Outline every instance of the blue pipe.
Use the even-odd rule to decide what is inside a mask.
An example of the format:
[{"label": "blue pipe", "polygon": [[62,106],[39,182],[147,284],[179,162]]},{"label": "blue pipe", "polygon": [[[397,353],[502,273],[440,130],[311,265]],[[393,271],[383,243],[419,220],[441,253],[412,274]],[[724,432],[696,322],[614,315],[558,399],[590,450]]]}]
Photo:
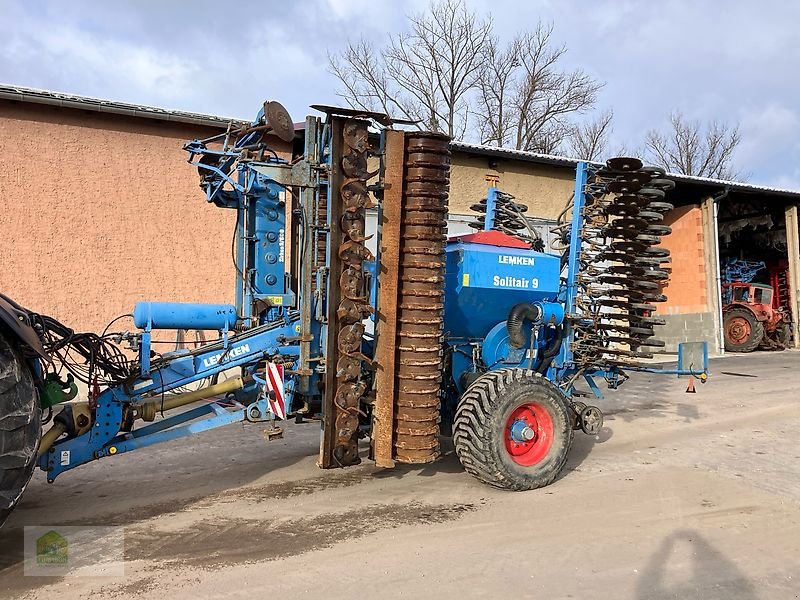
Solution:
[{"label": "blue pipe", "polygon": [[236,309],[233,305],[218,304],[173,303],[165,302],[140,302],[135,305],[133,316],[135,326],[141,329],[185,329],[208,330],[232,330],[237,320]]}]

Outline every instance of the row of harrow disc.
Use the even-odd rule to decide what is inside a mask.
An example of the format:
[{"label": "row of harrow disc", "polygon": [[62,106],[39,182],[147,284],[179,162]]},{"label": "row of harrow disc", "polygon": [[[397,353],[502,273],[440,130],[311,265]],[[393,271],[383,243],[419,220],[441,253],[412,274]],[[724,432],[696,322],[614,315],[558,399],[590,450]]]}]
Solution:
[{"label": "row of harrow disc", "polygon": [[651,348],[664,347],[664,342],[654,338],[654,326],[664,324],[663,320],[653,316],[657,303],[665,301],[662,289],[669,277],[669,250],[660,246],[662,236],[670,234],[672,229],[663,223],[665,213],[674,207],[664,199],[675,185],[659,167],[644,167],[638,159],[620,157],[608,160],[605,167],[595,172],[585,191],[584,223],[581,242],[579,289],[576,305],[581,318],[575,325],[574,353],[576,361],[583,366],[641,366],[640,359],[652,358]]}]

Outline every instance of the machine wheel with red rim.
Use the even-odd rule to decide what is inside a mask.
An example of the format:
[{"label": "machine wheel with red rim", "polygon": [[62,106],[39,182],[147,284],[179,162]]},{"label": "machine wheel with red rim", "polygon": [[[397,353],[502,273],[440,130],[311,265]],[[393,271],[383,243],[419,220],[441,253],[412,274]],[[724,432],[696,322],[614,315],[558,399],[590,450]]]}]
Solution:
[{"label": "machine wheel with red rim", "polygon": [[752,352],[759,346],[764,336],[764,324],[758,320],[750,309],[743,307],[734,307],[727,310],[724,315],[723,324],[726,351],[737,352]]},{"label": "machine wheel with red rim", "polygon": [[464,393],[456,411],[453,436],[457,455],[466,471],[485,483],[501,488],[513,490],[527,490],[545,486],[553,482],[564,466],[573,438],[574,418],[564,396],[556,386],[536,372],[519,369],[502,369],[486,373],[477,379]]},{"label": "machine wheel with red rim", "polygon": [[506,450],[514,462],[523,466],[533,466],[539,463],[546,457],[552,446],[553,436],[553,422],[545,406],[536,401],[522,402],[511,414],[506,421],[505,445]]}]

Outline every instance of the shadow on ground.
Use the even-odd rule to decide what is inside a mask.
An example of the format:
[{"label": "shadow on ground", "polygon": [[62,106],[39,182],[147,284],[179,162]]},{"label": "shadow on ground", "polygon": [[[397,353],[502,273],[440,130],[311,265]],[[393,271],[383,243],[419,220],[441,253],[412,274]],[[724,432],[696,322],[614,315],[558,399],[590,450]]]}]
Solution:
[{"label": "shadow on ground", "polygon": [[[666,537],[651,558],[638,579],[636,593],[636,598],[640,600],[656,600],[678,598],[702,598],[706,600],[755,600],[757,597],[755,585],[738,569],[736,565],[717,550],[697,531],[691,529],[679,529]],[[690,557],[688,570],[686,557]]]}]

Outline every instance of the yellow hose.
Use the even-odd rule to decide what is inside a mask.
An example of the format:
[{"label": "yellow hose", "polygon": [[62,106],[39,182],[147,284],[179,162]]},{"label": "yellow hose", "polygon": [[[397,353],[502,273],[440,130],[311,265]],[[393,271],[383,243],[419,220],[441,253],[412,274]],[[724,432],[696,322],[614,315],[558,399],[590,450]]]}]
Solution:
[{"label": "yellow hose", "polygon": [[66,427],[60,423],[54,423],[52,427],[42,437],[39,445],[38,456],[40,457],[46,453],[60,436],[66,431]]}]

